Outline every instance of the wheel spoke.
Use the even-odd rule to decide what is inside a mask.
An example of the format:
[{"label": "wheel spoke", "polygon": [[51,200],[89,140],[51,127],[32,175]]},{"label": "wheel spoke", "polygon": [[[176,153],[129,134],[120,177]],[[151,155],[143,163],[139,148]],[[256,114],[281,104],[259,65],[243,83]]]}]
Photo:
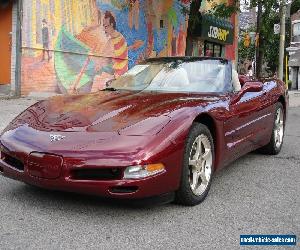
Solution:
[{"label": "wheel spoke", "polygon": [[280,121],[278,125],[280,128],[283,128],[283,120],[280,120]]},{"label": "wheel spoke", "polygon": [[197,143],[195,157],[194,155],[194,159],[199,159],[202,154],[202,141],[201,137],[199,137],[196,143]]},{"label": "wheel spoke", "polygon": [[202,156],[202,159],[205,161],[207,161],[211,155],[211,149],[207,148],[206,147],[205,152]]},{"label": "wheel spoke", "polygon": [[197,171],[193,171],[195,172],[192,172],[192,181],[191,186],[192,190],[195,190],[198,184],[199,177],[199,173]]},{"label": "wheel spoke", "polygon": [[196,167],[197,163],[197,161],[193,159],[190,159],[189,161],[189,165],[195,167]]},{"label": "wheel spoke", "polygon": [[280,108],[277,112],[276,117],[276,124],[279,124],[280,122],[281,115],[281,111]]},{"label": "wheel spoke", "polygon": [[208,183],[207,176],[206,178],[205,171],[204,170],[200,173],[200,177],[203,185],[207,185]]}]

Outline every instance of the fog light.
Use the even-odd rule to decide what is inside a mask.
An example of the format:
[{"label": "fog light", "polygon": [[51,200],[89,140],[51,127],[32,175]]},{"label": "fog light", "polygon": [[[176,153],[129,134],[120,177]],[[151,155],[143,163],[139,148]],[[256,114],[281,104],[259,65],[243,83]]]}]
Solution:
[{"label": "fog light", "polygon": [[124,174],[124,179],[138,179],[148,177],[165,171],[165,168],[163,164],[148,164],[150,165],[141,166],[143,165],[131,166],[126,168]]}]

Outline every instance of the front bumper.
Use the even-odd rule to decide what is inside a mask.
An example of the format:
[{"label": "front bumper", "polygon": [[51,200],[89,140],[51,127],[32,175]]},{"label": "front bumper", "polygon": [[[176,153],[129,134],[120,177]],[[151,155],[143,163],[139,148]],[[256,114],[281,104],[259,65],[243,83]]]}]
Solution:
[{"label": "front bumper", "polygon": [[174,186],[170,183],[168,173],[164,172],[147,178],[135,180],[126,180],[122,179],[118,180],[84,180],[72,179],[67,170],[63,169],[61,176],[55,179],[48,179],[32,176],[25,165],[24,171],[19,170],[11,166],[2,160],[0,160],[0,172],[3,176],[46,189],[57,190],[102,196],[105,197],[124,198],[129,199],[136,199],[160,195],[174,191]]},{"label": "front bumper", "polygon": [[[0,157],[0,172],[4,176],[33,185],[48,189],[58,190],[96,195],[110,197],[132,199],[137,199],[155,196],[172,192],[178,189],[181,173],[181,166],[183,155],[183,143],[175,143],[170,141],[166,136],[161,138],[157,137],[129,136],[113,135],[109,134],[106,138],[103,134],[85,133],[60,133],[67,137],[58,143],[49,143],[49,132],[40,132],[26,126],[23,126],[2,134],[0,144],[0,150],[14,159],[8,159],[5,157]],[[147,178],[129,180],[123,178],[123,174],[126,167],[137,165],[145,165],[153,163],[162,163],[165,167],[165,171]],[[93,173],[87,178],[81,178],[83,175],[78,175],[74,179],[74,171],[81,170],[105,170],[109,169],[120,170],[121,174],[115,178],[93,178]],[[46,155],[55,156],[53,159],[41,156]],[[60,169],[56,168],[58,164],[61,164]]]}]

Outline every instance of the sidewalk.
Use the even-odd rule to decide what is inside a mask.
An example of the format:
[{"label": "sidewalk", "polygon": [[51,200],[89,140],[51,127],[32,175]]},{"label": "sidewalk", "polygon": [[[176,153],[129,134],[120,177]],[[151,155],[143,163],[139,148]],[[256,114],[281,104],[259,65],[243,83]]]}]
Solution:
[{"label": "sidewalk", "polygon": [[300,91],[289,91],[290,101],[290,107],[299,107],[300,105]]}]

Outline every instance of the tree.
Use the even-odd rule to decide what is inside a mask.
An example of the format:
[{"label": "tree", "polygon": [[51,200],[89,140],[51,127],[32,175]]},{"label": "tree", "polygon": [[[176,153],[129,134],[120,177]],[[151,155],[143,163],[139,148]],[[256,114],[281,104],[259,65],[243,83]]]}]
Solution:
[{"label": "tree", "polygon": [[[223,18],[227,18],[238,11],[239,11],[237,2],[242,2],[247,4],[251,8],[257,8],[259,11],[258,20],[256,28],[256,31],[259,35],[258,39],[257,56],[256,60],[257,64],[257,68],[256,69],[258,78],[262,75],[262,68],[265,61],[272,72],[275,72],[278,65],[278,61],[279,35],[274,35],[273,27],[275,23],[279,23],[279,12],[280,0],[231,0],[230,4],[226,3],[215,5],[213,9],[210,14]],[[189,27],[193,27],[199,17],[198,11],[202,1],[205,0],[190,0],[189,19]],[[293,2],[292,9],[294,11],[298,11],[300,4],[300,0],[296,0]],[[287,29],[286,36],[287,34],[286,44],[290,43],[289,42],[289,34]],[[246,54],[241,47],[240,51],[242,56]],[[181,0],[187,4],[188,0]],[[209,1],[214,1],[212,0],[206,0]]]},{"label": "tree", "polygon": [[291,5],[291,15],[295,13],[299,10],[300,10],[300,0],[294,0]]},{"label": "tree", "polygon": [[[256,33],[260,35],[258,35],[258,45],[256,51],[256,77],[262,77],[262,68],[265,62],[267,63],[270,71],[275,72],[278,67],[278,54],[280,35],[275,35],[273,29],[275,24],[280,22],[279,16],[279,12],[280,0],[245,0],[251,8],[257,8],[257,16]],[[286,36],[286,44],[290,43],[289,42],[289,29],[287,29]],[[237,11],[233,7],[229,7],[229,12]],[[300,0],[296,0],[297,4],[293,3],[295,5],[300,4]],[[226,8],[226,6],[222,6],[222,8]]]}]

